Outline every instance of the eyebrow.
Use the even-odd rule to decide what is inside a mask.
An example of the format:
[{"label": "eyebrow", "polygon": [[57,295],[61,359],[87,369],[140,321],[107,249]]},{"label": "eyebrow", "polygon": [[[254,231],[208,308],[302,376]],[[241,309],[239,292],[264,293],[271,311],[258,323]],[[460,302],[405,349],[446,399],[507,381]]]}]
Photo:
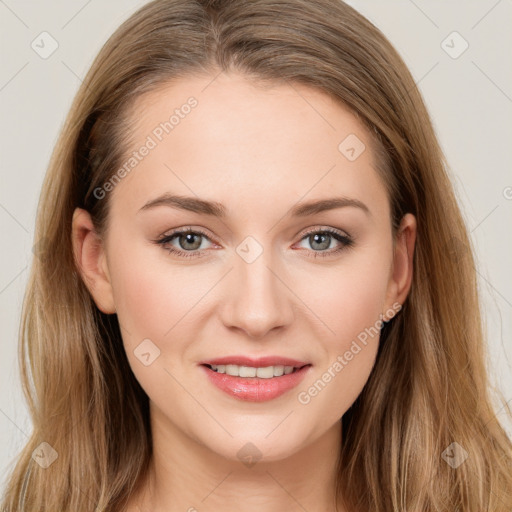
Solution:
[{"label": "eyebrow", "polygon": [[[138,213],[158,206],[166,206],[221,218],[226,218],[226,207],[220,203],[213,201],[209,201],[193,197],[175,195],[166,193],[158,197],[149,201],[140,209]],[[345,197],[335,197],[303,203],[299,203],[290,210],[289,215],[296,217],[303,217],[334,209],[346,207],[355,207],[361,209],[370,217],[371,213],[367,205],[357,199]]]}]

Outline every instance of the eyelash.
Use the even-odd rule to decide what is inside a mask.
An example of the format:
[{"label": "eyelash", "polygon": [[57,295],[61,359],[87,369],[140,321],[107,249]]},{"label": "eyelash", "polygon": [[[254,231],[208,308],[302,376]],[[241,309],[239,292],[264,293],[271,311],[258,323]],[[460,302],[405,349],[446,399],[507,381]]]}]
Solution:
[{"label": "eyelash", "polygon": [[[178,235],[194,234],[198,234],[210,240],[209,236],[203,231],[199,229],[186,228],[186,229],[177,230],[161,238],[153,241],[160,245],[171,254],[186,258],[203,257],[202,252],[197,250],[193,251],[183,251],[166,245]],[[301,241],[313,234],[324,234],[326,233],[332,236],[338,241],[343,244],[337,249],[326,251],[312,251],[314,254],[313,258],[321,257],[322,258],[329,257],[353,246],[354,242],[350,236],[344,235],[338,231],[331,228],[325,229],[314,229],[307,232],[301,239]]]}]

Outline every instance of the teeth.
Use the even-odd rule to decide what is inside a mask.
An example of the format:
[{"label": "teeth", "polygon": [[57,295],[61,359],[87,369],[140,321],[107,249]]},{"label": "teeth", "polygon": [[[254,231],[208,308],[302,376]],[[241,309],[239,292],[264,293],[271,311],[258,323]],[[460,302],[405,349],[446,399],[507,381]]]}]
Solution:
[{"label": "teeth", "polygon": [[266,379],[292,373],[296,369],[292,366],[286,366],[280,365],[254,368],[256,367],[242,366],[229,364],[227,365],[211,365],[212,370],[232,376],[247,377],[257,377]]}]

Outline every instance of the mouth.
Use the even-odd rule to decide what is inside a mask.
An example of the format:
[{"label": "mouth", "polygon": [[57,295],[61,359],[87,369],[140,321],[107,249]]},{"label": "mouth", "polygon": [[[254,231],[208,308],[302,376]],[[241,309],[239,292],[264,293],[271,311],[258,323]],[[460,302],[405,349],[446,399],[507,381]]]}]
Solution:
[{"label": "mouth", "polygon": [[309,372],[312,365],[307,363],[300,366],[290,366],[280,365],[261,367],[242,366],[231,364],[222,365],[206,364],[199,365],[204,371],[209,382],[226,394],[239,400],[254,402],[262,402],[274,399],[288,392],[297,386]]},{"label": "mouth", "polygon": [[247,378],[253,378],[268,379],[276,377],[280,377],[284,375],[288,375],[296,372],[307,366],[311,366],[311,364],[306,364],[299,366],[292,366],[278,365],[262,367],[255,367],[231,364],[223,365],[204,364],[202,365],[217,373],[229,375],[234,377]]}]

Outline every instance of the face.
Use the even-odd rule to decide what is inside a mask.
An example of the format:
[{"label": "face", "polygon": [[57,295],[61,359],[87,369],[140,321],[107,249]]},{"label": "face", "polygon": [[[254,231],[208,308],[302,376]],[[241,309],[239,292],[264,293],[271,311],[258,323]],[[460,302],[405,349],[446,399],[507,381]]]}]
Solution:
[{"label": "face", "polygon": [[[391,318],[405,299],[410,286],[415,224],[411,214],[404,218],[394,247],[392,238],[389,199],[377,171],[368,132],[348,110],[319,91],[301,85],[261,87],[241,76],[221,74],[217,77],[189,77],[138,99],[132,112],[137,125],[124,163],[128,164],[117,183],[106,184],[97,194],[110,202],[110,230],[100,246],[96,244],[87,212],[76,209],[73,221],[75,252],[97,306],[106,313],[117,312],[126,353],[134,374],[149,397],[153,422],[170,432],[178,432],[227,459],[238,459],[240,447],[251,442],[266,461],[289,457],[334,427],[363,389],[375,361],[382,317]],[[240,356],[253,360],[220,361],[240,364],[223,371],[260,372],[254,377],[223,375],[204,366],[204,362]],[[298,208],[331,199],[330,208]],[[286,366],[303,367],[281,376]],[[215,203],[214,207],[202,204],[199,200]]]}]

